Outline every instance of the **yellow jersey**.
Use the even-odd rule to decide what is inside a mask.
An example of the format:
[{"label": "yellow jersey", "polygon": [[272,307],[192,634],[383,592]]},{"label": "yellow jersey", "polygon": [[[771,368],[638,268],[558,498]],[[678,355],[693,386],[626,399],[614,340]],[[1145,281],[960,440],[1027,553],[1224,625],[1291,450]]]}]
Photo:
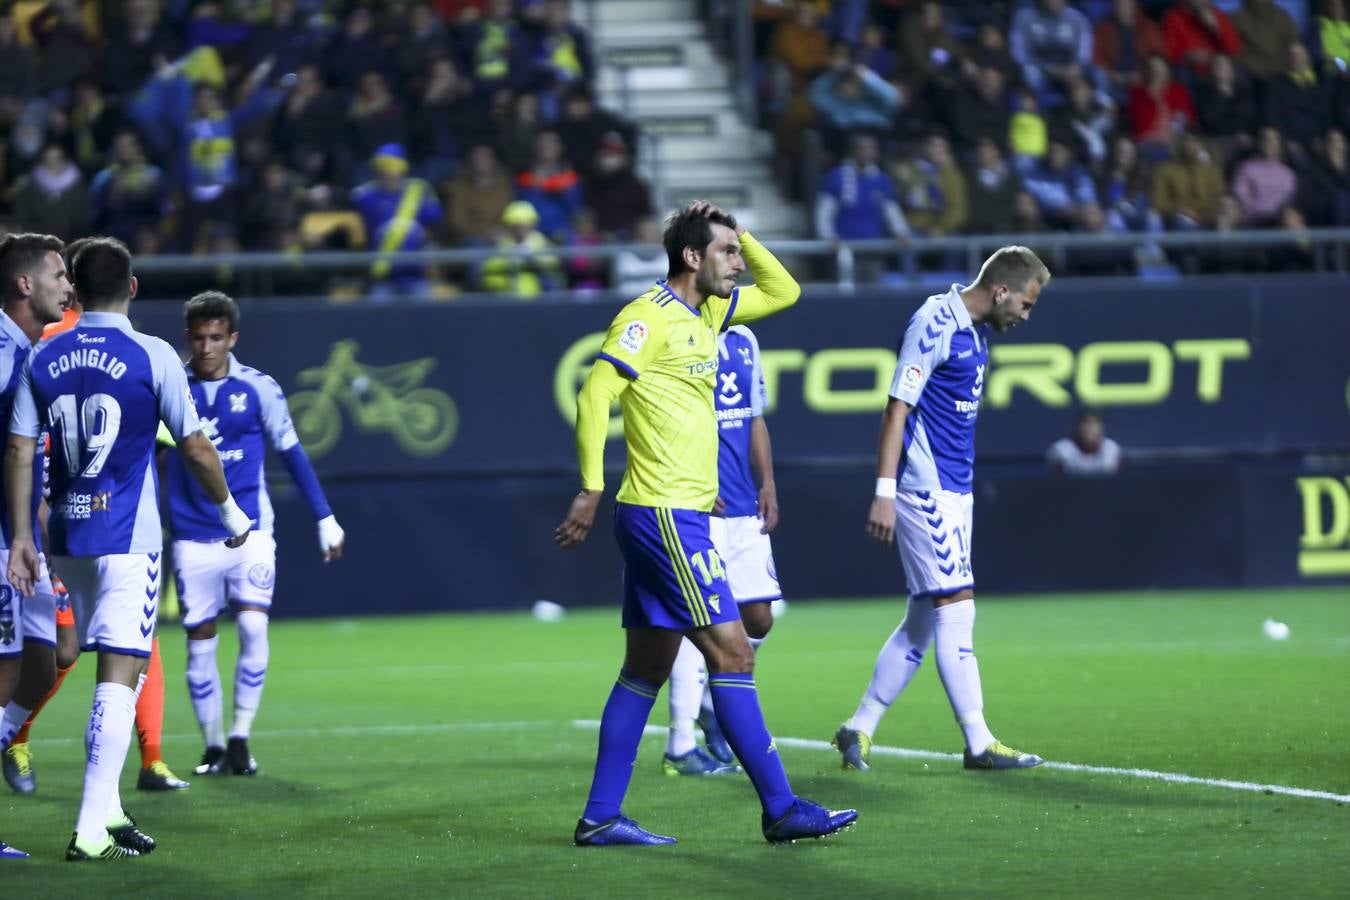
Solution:
[{"label": "yellow jersey", "polygon": [[[717,335],[732,324],[757,320],[794,304],[800,293],[799,286],[771,253],[747,233],[741,236],[742,253],[756,284],[734,290],[729,298],[710,296],[696,311],[661,282],[622,309],[610,325],[595,366],[583,390],[583,398],[602,367],[612,367],[628,380],[618,387],[628,461],[617,498],[620,502],[649,507],[711,510],[718,492],[718,435],[714,399],[718,349]],[[603,486],[602,462],[605,421],[592,411],[597,405],[579,400],[578,447],[584,488],[597,490]]]}]

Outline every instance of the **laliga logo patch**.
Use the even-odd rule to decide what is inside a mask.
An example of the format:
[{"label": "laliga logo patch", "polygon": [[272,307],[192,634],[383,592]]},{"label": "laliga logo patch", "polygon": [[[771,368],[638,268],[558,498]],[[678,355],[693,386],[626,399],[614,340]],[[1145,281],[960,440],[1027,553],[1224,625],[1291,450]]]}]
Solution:
[{"label": "laliga logo patch", "polygon": [[250,568],[248,575],[249,582],[254,586],[262,590],[269,590],[273,587],[275,579],[275,572],[272,567],[264,564],[259,564]]},{"label": "laliga logo patch", "polygon": [[904,368],[901,374],[900,383],[901,387],[912,390],[916,390],[923,385],[924,377],[923,369],[917,366],[911,365]]},{"label": "laliga logo patch", "polygon": [[649,334],[648,329],[644,322],[639,320],[628,323],[618,342],[620,347],[631,353],[637,353],[645,343]]}]

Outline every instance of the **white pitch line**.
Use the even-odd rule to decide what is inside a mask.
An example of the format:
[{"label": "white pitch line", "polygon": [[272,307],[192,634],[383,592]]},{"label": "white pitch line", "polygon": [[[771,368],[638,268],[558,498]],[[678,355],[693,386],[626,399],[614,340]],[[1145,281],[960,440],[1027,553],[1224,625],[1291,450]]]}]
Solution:
[{"label": "white pitch line", "polygon": [[[1197,785],[1249,792],[1283,795],[1345,803],[1350,803],[1350,795],[1296,787],[1203,777],[1138,768],[1107,767],[1055,761],[1046,761],[1042,768],[1053,770],[1131,777],[1180,784]],[[907,748],[873,745],[870,752],[876,755],[925,760],[962,761],[962,754]],[[780,746],[835,752],[833,747],[828,741],[789,737],[775,737],[774,742]],[[574,720],[572,724],[579,728],[598,728],[600,724],[598,720]],[[649,725],[643,730],[646,735],[663,735],[668,731],[666,727]]]}]

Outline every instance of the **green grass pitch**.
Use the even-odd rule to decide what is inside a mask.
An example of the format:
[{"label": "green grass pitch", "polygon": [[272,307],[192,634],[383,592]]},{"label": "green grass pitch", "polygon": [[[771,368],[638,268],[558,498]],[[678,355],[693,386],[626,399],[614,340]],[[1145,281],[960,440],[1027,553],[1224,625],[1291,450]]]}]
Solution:
[{"label": "green grass pitch", "polygon": [[[262,772],[255,778],[198,778],[186,794],[135,793],[132,765],[122,783],[127,806],[161,843],[153,857],[116,864],[73,866],[60,861],[77,811],[93,660],[85,659],[34,730],[39,794],[0,797],[0,835],[35,854],[28,862],[0,863],[5,894],[14,897],[725,897],[1086,896],[1153,897],[1345,896],[1350,880],[1350,803],[1084,771],[964,772],[956,762],[874,755],[871,773],[843,773],[832,750],[781,747],[796,790],[833,807],[856,806],[862,815],[855,829],[823,841],[770,847],[759,836],[759,807],[745,778],[693,781],[660,774],[661,737],[645,738],[625,810],[645,826],[680,837],[675,848],[578,849],[570,841],[589,784],[596,732],[573,721],[597,719],[619,663],[622,639],[615,610],[592,610],[548,625],[518,613],[278,623],[273,629],[271,670],[253,741]],[[1350,593],[1343,589],[981,599],[976,636],[990,724],[1003,741],[1059,761],[1350,793]],[[794,602],[761,652],[758,679],[769,726],[779,738],[827,739],[859,699],[878,648],[902,615],[901,602]],[[961,740],[930,660],[882,725],[876,742],[889,746],[958,752]],[[182,632],[166,625],[166,758],[186,776],[201,751],[183,683]],[[1259,627],[1267,615],[1290,623],[1290,640],[1271,642]],[[233,649],[221,665],[229,696]],[[666,722],[664,692],[651,721]]]}]

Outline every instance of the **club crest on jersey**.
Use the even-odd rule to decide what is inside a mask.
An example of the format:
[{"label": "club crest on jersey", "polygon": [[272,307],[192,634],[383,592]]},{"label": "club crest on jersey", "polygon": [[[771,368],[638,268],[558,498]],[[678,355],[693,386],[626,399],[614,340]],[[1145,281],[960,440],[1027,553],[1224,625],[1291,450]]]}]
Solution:
[{"label": "club crest on jersey", "polygon": [[737,385],[737,375],[736,371],[724,372],[719,371],[718,376],[721,382],[720,396],[724,403],[730,405],[737,404],[744,398]]},{"label": "club crest on jersey", "polygon": [[230,411],[233,413],[239,413],[247,411],[247,393],[243,392],[233,393],[229,395],[230,405]]},{"label": "club crest on jersey", "polygon": [[621,348],[631,353],[637,353],[645,343],[649,335],[649,330],[644,322],[639,320],[628,323],[619,339],[618,343]]},{"label": "club crest on jersey", "polygon": [[901,374],[900,381],[900,386],[909,390],[917,390],[922,386],[924,379],[924,375],[923,371],[919,366],[909,365],[904,368]]},{"label": "club crest on jersey", "polygon": [[972,396],[979,400],[982,393],[984,382],[985,365],[978,365],[976,368],[976,379],[974,384],[971,389]]}]

